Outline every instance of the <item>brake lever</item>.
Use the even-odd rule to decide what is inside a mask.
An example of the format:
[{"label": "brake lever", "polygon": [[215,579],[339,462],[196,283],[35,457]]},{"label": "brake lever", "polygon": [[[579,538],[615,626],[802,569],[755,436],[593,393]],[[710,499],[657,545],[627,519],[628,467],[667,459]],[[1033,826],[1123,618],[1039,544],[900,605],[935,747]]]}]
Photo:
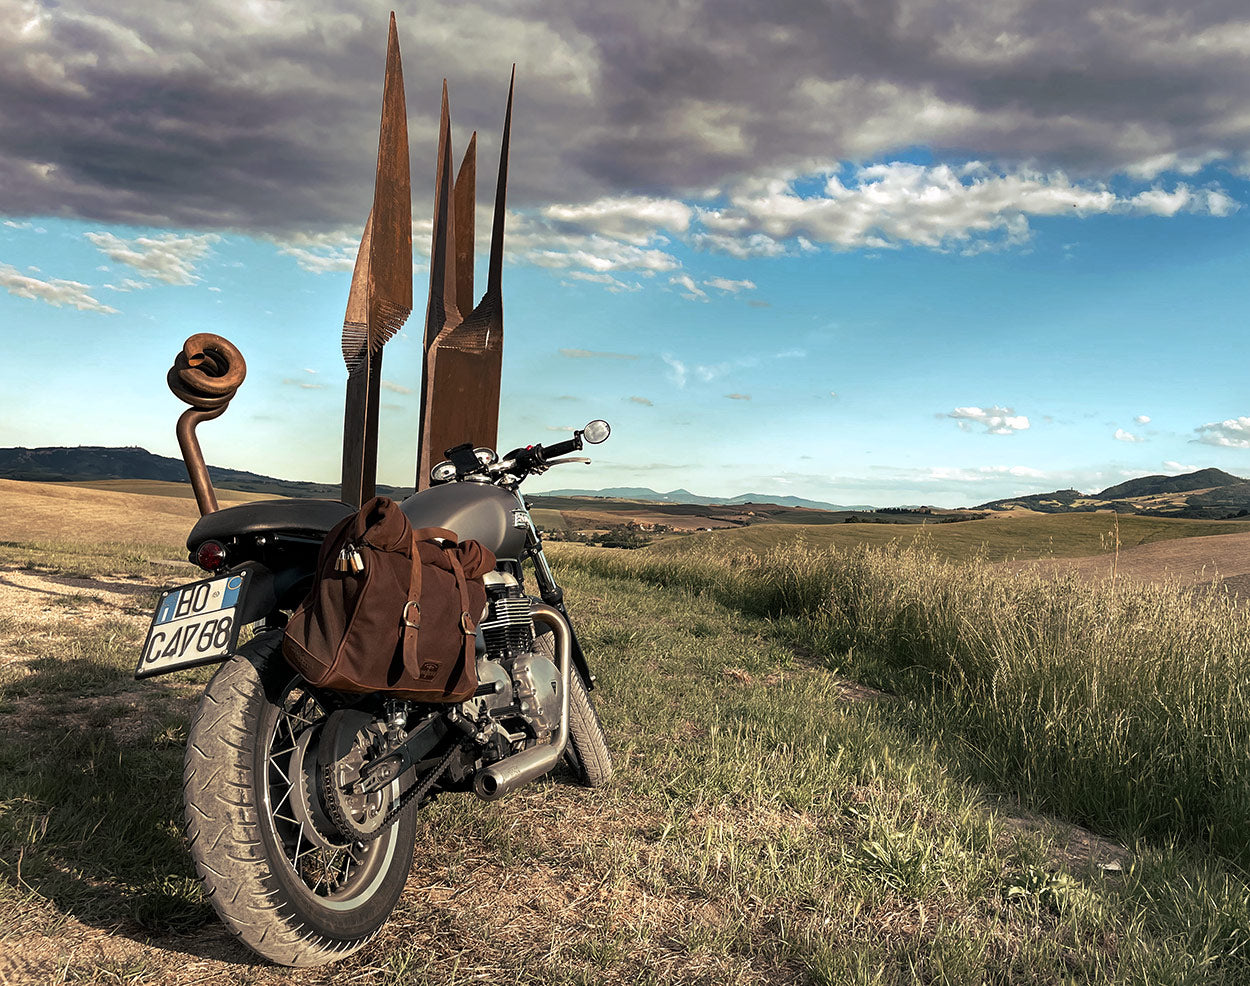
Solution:
[{"label": "brake lever", "polygon": [[584,457],[563,457],[549,460],[544,463],[544,468],[560,464],[575,463],[591,464],[591,459]]}]

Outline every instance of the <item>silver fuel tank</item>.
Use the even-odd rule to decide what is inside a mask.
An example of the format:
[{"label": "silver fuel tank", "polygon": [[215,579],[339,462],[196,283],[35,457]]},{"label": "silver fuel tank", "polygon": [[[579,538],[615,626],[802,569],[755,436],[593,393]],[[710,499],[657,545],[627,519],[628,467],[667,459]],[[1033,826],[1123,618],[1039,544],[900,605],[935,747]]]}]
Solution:
[{"label": "silver fuel tank", "polygon": [[518,560],[525,546],[528,517],[517,495],[491,485],[468,482],[455,482],[432,487],[413,495],[401,503],[401,508],[414,528],[441,527],[453,531],[460,540],[473,539],[487,547],[501,560]]}]

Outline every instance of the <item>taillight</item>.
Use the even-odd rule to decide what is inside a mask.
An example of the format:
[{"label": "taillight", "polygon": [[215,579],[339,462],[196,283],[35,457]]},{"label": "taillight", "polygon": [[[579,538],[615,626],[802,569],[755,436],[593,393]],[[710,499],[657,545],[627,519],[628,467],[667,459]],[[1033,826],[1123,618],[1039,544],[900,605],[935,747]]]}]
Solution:
[{"label": "taillight", "polygon": [[215,571],[224,565],[226,558],[226,548],[218,542],[210,540],[201,544],[196,552],[195,563],[207,571]]}]

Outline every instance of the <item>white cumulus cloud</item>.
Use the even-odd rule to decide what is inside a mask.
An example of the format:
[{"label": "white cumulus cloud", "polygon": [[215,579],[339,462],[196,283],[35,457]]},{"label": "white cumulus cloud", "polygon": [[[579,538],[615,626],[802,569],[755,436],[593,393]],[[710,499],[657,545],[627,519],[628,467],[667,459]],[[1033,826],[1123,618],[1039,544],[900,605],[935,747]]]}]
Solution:
[{"label": "white cumulus cloud", "polygon": [[1204,444],[1222,447],[1239,448],[1250,448],[1250,417],[1239,417],[1218,422],[1204,424],[1195,430],[1199,437],[1195,441]]},{"label": "white cumulus cloud", "polygon": [[1028,416],[1016,415],[1014,409],[995,405],[988,408],[973,406],[957,407],[952,411],[938,417],[954,418],[963,430],[970,430],[973,423],[983,425],[989,434],[1009,435],[1030,428]]},{"label": "white cumulus cloud", "polygon": [[698,287],[692,277],[688,274],[683,273],[670,277],[670,283],[678,286],[681,290],[682,297],[692,300],[707,301],[708,297],[705,291]]},{"label": "white cumulus cloud", "polygon": [[109,232],[87,232],[83,236],[113,262],[124,264],[136,270],[143,276],[169,284],[188,285],[196,283],[199,279],[195,272],[195,264],[207,255],[220,238],[217,234],[185,234],[167,233],[150,236],[142,236],[127,240]]},{"label": "white cumulus cloud", "polygon": [[0,262],[0,286],[17,297],[41,301],[56,307],[72,307],[82,311],[91,311],[107,314],[119,314],[118,310],[100,302],[90,294],[90,286],[74,281],[55,278],[44,280],[22,273],[12,266]]},{"label": "white cumulus cloud", "polygon": [[1115,440],[1130,443],[1136,443],[1145,441],[1145,438],[1129,432],[1121,428],[1117,428],[1113,436]]}]

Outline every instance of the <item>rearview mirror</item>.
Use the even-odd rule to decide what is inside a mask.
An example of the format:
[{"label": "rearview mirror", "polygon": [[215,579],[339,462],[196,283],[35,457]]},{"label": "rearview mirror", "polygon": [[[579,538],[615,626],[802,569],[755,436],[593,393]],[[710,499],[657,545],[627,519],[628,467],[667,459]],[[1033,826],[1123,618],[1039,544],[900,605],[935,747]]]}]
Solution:
[{"label": "rearview mirror", "polygon": [[609,423],[601,419],[596,419],[588,423],[582,431],[582,437],[585,442],[592,444],[599,444],[606,440],[610,434],[610,428]]}]

